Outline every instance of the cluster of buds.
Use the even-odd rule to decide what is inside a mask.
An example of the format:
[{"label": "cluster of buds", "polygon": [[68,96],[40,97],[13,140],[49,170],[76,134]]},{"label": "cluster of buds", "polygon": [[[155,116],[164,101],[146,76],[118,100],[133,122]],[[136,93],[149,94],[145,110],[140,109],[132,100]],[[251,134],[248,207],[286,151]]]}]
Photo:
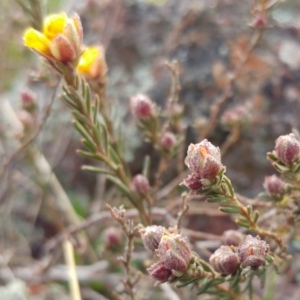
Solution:
[{"label": "cluster of buds", "polygon": [[159,261],[150,266],[147,270],[151,277],[155,279],[159,283],[163,283],[172,280],[173,278],[182,276],[188,269],[190,262],[192,258],[192,252],[187,238],[178,233],[171,232],[167,230],[163,227],[153,225],[140,230],[141,237],[146,248],[156,253],[159,259]]},{"label": "cluster of buds", "polygon": [[190,144],[188,148],[187,155],[185,159],[185,163],[191,172],[191,173],[181,184],[187,187],[194,192],[199,192],[203,187],[207,187],[219,182],[222,177],[222,175],[225,171],[225,166],[221,162],[221,156],[220,149],[211,144],[210,142],[205,139],[201,142],[197,144]]},{"label": "cluster of buds", "polygon": [[81,22],[79,16],[75,14],[72,18],[68,18],[65,13],[60,13],[62,14],[50,15],[45,19],[42,33],[32,28],[27,29],[24,34],[24,44],[28,47],[37,52],[48,60],[60,62],[64,64],[76,62],[82,51],[82,44],[83,34]]},{"label": "cluster of buds", "polygon": [[240,268],[244,268],[249,267],[255,269],[265,264],[267,255],[269,248],[268,244],[264,241],[257,237],[253,237],[248,235],[245,240],[245,241],[240,243],[237,247],[231,246],[222,246],[218,249],[215,252],[209,259],[211,264],[216,271],[222,274],[226,275],[235,274]]},{"label": "cluster of buds", "polygon": [[231,128],[236,126],[240,127],[244,127],[248,125],[251,121],[251,110],[249,106],[245,104],[241,104],[225,111],[221,118],[221,123],[226,127],[227,127]]},{"label": "cluster of buds", "polygon": [[274,175],[270,176],[267,176],[265,179],[263,186],[270,197],[276,199],[281,199],[284,193],[284,190],[285,184],[278,176]]},{"label": "cluster of buds", "polygon": [[26,46],[39,54],[47,60],[52,65],[62,72],[65,71],[64,66],[70,66],[77,67],[77,72],[88,80],[98,81],[102,82],[108,69],[105,58],[104,50],[102,46],[85,47],[83,44],[83,34],[82,25],[79,17],[76,13],[71,19],[64,13],[50,15],[45,19],[42,32],[36,30],[32,28],[28,28],[25,32],[23,37],[25,46]]}]

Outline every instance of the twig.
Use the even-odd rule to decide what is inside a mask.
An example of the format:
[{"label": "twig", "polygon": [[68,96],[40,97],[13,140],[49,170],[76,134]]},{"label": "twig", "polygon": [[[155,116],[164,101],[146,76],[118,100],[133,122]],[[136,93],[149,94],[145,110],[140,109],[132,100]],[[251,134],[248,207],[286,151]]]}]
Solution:
[{"label": "twig", "polygon": [[134,225],[133,221],[125,218],[125,210],[122,205],[119,209],[113,208],[107,204],[107,206],[113,218],[118,221],[127,237],[127,245],[124,256],[118,259],[123,263],[126,273],[126,279],[122,281],[126,290],[129,295],[131,300],[135,300],[135,293],[134,288],[136,284],[137,284],[141,277],[140,273],[136,274],[132,279],[132,273],[131,262],[132,254],[134,250],[134,237],[138,235],[139,228]]},{"label": "twig", "polygon": [[250,57],[254,49],[257,45],[261,38],[263,34],[264,30],[260,28],[255,31],[249,43],[248,49],[244,57],[233,71],[231,75],[223,93],[219,99],[215,104],[211,106],[211,115],[205,130],[203,134],[203,139],[208,137],[213,131],[217,123],[219,114],[221,110],[224,106],[229,98],[235,81],[238,77],[245,64]]},{"label": "twig", "polygon": [[46,106],[44,114],[35,132],[14,151],[13,152],[7,159],[3,162],[2,169],[0,176],[0,180],[2,180],[7,171],[9,166],[17,155],[21,152],[34,141],[45,126],[49,117],[51,114],[53,104],[57,94],[58,88],[60,86],[61,80],[61,78],[57,83],[52,94],[51,99],[48,105]]},{"label": "twig", "polygon": [[76,273],[76,266],[74,258],[74,251],[73,246],[70,241],[66,239],[63,243],[63,249],[65,260],[67,264],[69,272],[69,285],[70,289],[71,297],[72,300],[81,300],[81,297],[80,290]]}]

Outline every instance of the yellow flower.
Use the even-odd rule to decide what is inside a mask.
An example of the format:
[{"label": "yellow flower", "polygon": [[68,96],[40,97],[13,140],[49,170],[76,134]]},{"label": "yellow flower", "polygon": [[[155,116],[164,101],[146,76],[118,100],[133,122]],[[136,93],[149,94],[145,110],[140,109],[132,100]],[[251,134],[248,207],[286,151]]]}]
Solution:
[{"label": "yellow flower", "polygon": [[72,18],[68,18],[65,13],[60,13],[62,14],[50,15],[45,19],[42,33],[32,28],[28,28],[25,32],[23,37],[25,46],[26,46],[44,56],[47,58],[56,60],[63,63],[73,62],[80,55],[83,35],[82,30],[82,26],[78,15],[76,13]]},{"label": "yellow flower", "polygon": [[88,79],[100,79],[106,74],[107,70],[107,65],[105,59],[105,55],[103,47],[99,46],[92,46],[86,48],[80,57],[80,58],[79,62],[77,66],[77,71],[83,76]]}]

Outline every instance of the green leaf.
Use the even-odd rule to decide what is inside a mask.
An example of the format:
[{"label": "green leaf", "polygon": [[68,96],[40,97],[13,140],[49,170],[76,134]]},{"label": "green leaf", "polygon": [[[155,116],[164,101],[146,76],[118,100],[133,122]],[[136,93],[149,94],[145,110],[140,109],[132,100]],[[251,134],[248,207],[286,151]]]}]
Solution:
[{"label": "green leaf", "polygon": [[100,100],[98,96],[99,95],[96,95],[95,100],[95,105],[93,109],[93,123],[96,124],[97,124],[97,119],[100,106]]},{"label": "green leaf", "polygon": [[149,155],[147,155],[144,159],[143,165],[143,169],[142,173],[147,179],[149,175],[149,173],[151,160]]},{"label": "green leaf", "polygon": [[79,121],[79,122],[84,124],[88,121],[87,120],[86,116],[82,114],[82,113],[77,110],[72,110],[71,112],[75,119]]},{"label": "green leaf", "polygon": [[103,124],[99,123],[97,127],[99,131],[100,135],[99,134],[102,144],[103,148],[105,152],[105,153],[109,153],[109,148],[108,137],[107,130],[105,126]]},{"label": "green leaf", "polygon": [[108,179],[109,180],[114,183],[121,192],[122,193],[133,203],[136,208],[136,204],[134,200],[135,199],[133,199],[130,191],[124,183],[119,179],[117,177],[108,175],[107,177]]},{"label": "green leaf", "polygon": [[86,151],[80,150],[75,151],[77,152],[77,154],[83,157],[97,160],[101,160],[102,159],[98,156],[100,155],[94,154]]},{"label": "green leaf", "polygon": [[234,197],[234,190],[232,185],[231,182],[228,177],[224,175],[223,178],[223,182],[226,186],[231,196]]},{"label": "green leaf", "polygon": [[239,226],[247,228],[251,227],[250,226],[249,221],[244,218],[241,217],[237,219],[236,222]]},{"label": "green leaf", "polygon": [[235,207],[220,207],[219,210],[226,213],[234,214],[238,214],[240,213],[240,209]]},{"label": "green leaf", "polygon": [[234,201],[226,201],[228,202],[224,202],[220,203],[220,206],[223,207],[234,208],[238,208],[239,213],[240,213],[240,209],[238,205],[239,204]]},{"label": "green leaf", "polygon": [[86,93],[85,97],[86,101],[86,108],[88,113],[91,114],[91,92],[89,87],[85,82],[86,89]]},{"label": "green leaf", "polygon": [[92,143],[94,143],[91,136],[90,135],[82,125],[83,124],[81,124],[77,121],[73,121],[74,126],[77,130],[84,138]]},{"label": "green leaf", "polygon": [[258,211],[254,211],[253,216],[252,214],[252,219],[254,223],[256,223],[259,217],[259,212]]},{"label": "green leaf", "polygon": [[109,145],[108,148],[109,157],[111,158],[116,165],[119,165],[121,163],[120,159],[118,155],[113,148]]},{"label": "green leaf", "polygon": [[67,95],[62,95],[61,98],[65,103],[65,104],[71,108],[72,109],[78,110],[78,106],[71,100],[70,99]]},{"label": "green leaf", "polygon": [[208,197],[207,202],[214,203],[222,202],[223,203],[231,201],[227,199],[229,198],[227,198],[222,196],[209,196],[209,199]]},{"label": "green leaf", "polygon": [[90,141],[83,139],[82,138],[82,142],[85,147],[89,149],[92,153],[96,153],[97,151],[97,146],[93,143],[90,142]]},{"label": "green leaf", "polygon": [[102,174],[109,175],[113,176],[113,173],[109,170],[102,168],[101,168],[87,165],[83,165],[81,168],[82,170],[86,170],[91,172],[98,173]]}]

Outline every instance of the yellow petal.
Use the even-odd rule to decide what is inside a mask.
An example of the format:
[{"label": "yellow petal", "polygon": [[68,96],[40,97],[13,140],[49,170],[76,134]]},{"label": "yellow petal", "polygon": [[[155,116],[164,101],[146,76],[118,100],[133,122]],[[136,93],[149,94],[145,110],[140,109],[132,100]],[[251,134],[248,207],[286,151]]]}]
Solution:
[{"label": "yellow petal", "polygon": [[64,12],[60,14],[50,15],[47,17],[46,18],[44,22],[44,34],[47,38],[51,40],[55,38],[57,35],[62,33],[64,29],[68,22],[68,18],[66,14]]},{"label": "yellow petal", "polygon": [[100,49],[101,48],[93,46],[95,47],[88,47],[83,53],[80,58],[79,63],[77,67],[78,72],[82,73],[84,75],[91,75],[94,64],[95,64],[99,57],[100,51]]},{"label": "yellow petal", "polygon": [[23,38],[25,46],[26,46],[41,53],[45,55],[50,55],[50,53],[51,53],[49,48],[50,46],[50,41],[40,32],[32,28],[28,28],[24,33]]}]

